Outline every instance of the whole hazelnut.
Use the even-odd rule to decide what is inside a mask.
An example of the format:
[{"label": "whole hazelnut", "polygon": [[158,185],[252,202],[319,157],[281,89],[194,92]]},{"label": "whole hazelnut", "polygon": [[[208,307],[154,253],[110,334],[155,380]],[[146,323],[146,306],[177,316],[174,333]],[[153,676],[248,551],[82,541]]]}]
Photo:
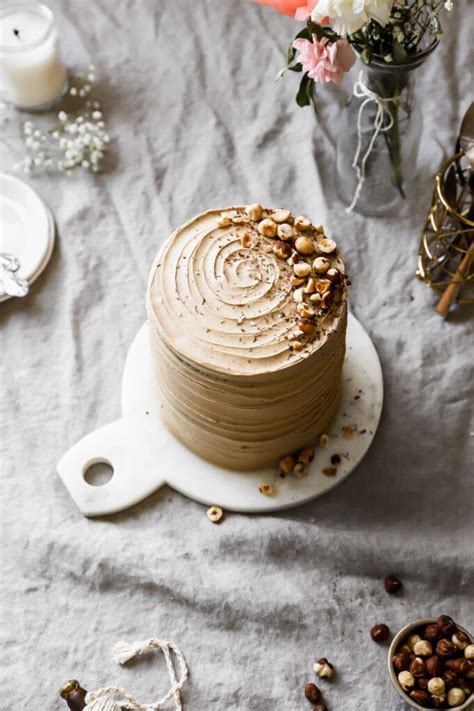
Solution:
[{"label": "whole hazelnut", "polygon": [[448,637],[453,634],[457,630],[456,625],[452,618],[446,615],[442,615],[437,619],[436,623],[443,637]]},{"label": "whole hazelnut", "polygon": [[433,654],[433,650],[431,645],[428,641],[424,640],[420,640],[415,643],[413,648],[413,652],[418,656],[428,657]]},{"label": "whole hazelnut", "polygon": [[438,656],[434,655],[426,660],[425,664],[427,672],[431,677],[438,677],[442,675],[444,668],[444,663]]},{"label": "whole hazelnut", "polygon": [[416,657],[411,663],[409,667],[410,673],[415,677],[423,677],[426,673],[426,667],[424,661],[420,657]]},{"label": "whole hazelnut", "polygon": [[370,633],[373,640],[378,643],[383,643],[388,639],[389,635],[389,629],[387,625],[383,624],[378,624],[373,627],[372,628]]},{"label": "whole hazelnut", "polygon": [[385,589],[387,593],[392,594],[396,593],[402,588],[402,584],[400,580],[394,576],[390,575],[385,579],[384,583]]},{"label": "whole hazelnut", "polygon": [[440,708],[441,709],[445,708],[446,699],[446,695],[442,695],[438,696],[435,695],[431,697],[431,703],[436,709]]},{"label": "whole hazelnut", "polygon": [[398,674],[397,678],[401,688],[405,691],[412,689],[415,685],[415,679],[412,674],[408,671],[403,671]]},{"label": "whole hazelnut", "polygon": [[425,628],[424,634],[424,638],[433,644],[437,642],[441,637],[441,633],[437,624],[436,623],[432,623]]},{"label": "whole hazelnut", "polygon": [[454,686],[457,686],[458,682],[458,675],[453,671],[448,669],[443,673],[443,678],[447,687],[450,688]]},{"label": "whole hazelnut", "polygon": [[314,244],[312,239],[306,236],[302,236],[297,238],[295,242],[295,247],[297,251],[301,254],[306,255],[311,255],[314,251]]},{"label": "whole hazelnut", "polygon": [[321,658],[314,664],[313,669],[316,675],[322,678],[328,678],[328,679],[332,677],[334,673],[334,668],[330,662],[325,658]]},{"label": "whole hazelnut", "polygon": [[414,690],[410,693],[410,697],[417,703],[422,706],[426,707],[430,706],[431,697],[426,691],[422,690]]},{"label": "whole hazelnut", "polygon": [[307,683],[304,687],[304,694],[307,700],[314,704],[316,704],[321,701],[322,697],[321,691],[319,689],[314,683]]},{"label": "whole hazelnut", "polygon": [[445,684],[444,680],[440,677],[434,677],[429,680],[427,688],[429,692],[433,695],[440,695],[444,694],[445,690]]},{"label": "whole hazelnut", "polygon": [[452,671],[456,674],[460,676],[464,676],[469,672],[470,668],[469,661],[463,658],[458,658],[456,659],[451,659],[447,661],[445,665],[448,670]]},{"label": "whole hazelnut", "polygon": [[417,642],[421,640],[421,639],[420,635],[416,634],[412,634],[408,637],[407,641],[407,645],[413,652],[414,646]]},{"label": "whole hazelnut", "polygon": [[464,657],[468,660],[474,660],[474,644],[469,644],[465,647],[464,652]]},{"label": "whole hazelnut", "polygon": [[448,639],[441,639],[436,646],[436,653],[440,656],[446,658],[453,657],[458,651],[455,645]]},{"label": "whole hazelnut", "polygon": [[409,652],[403,651],[399,651],[394,655],[393,660],[393,666],[397,672],[408,670],[411,661]]},{"label": "whole hazelnut", "polygon": [[456,647],[460,650],[464,650],[470,643],[470,639],[466,633],[461,630],[458,630],[452,635],[451,640]]},{"label": "whole hazelnut", "polygon": [[425,677],[417,677],[416,679],[416,683],[417,687],[426,691],[429,680],[429,677],[423,676]]},{"label": "whole hazelnut", "polygon": [[463,690],[458,687],[454,687],[448,691],[447,700],[449,706],[453,707],[461,705],[465,699],[465,694]]}]

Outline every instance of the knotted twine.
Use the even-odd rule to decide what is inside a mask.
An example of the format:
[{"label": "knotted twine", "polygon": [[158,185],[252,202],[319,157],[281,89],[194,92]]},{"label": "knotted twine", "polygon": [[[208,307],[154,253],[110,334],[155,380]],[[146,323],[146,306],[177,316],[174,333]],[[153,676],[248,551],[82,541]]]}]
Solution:
[{"label": "knotted twine", "polygon": [[[389,98],[383,98],[378,94],[370,90],[363,80],[363,73],[361,70],[359,77],[354,86],[353,92],[355,97],[364,99],[359,108],[357,121],[358,143],[354,159],[352,165],[356,172],[358,182],[352,202],[346,209],[347,212],[352,212],[359,199],[365,179],[365,171],[366,163],[373,149],[374,145],[379,133],[388,131],[393,127],[394,123],[393,117],[387,108],[386,104],[397,101],[400,96],[396,96]],[[359,160],[362,147],[362,120],[364,109],[371,103],[375,104],[376,111],[373,128],[373,132],[366,151],[359,165]],[[389,122],[384,127],[385,116],[388,116]]]},{"label": "knotted twine", "polygon": [[[86,706],[84,711],[121,711],[121,705],[109,698],[111,694],[120,695],[127,703],[129,708],[135,711],[155,711],[159,709],[173,697],[176,711],[182,711],[182,706],[180,692],[188,677],[188,669],[183,655],[177,646],[170,642],[150,639],[145,641],[128,643],[122,641],[117,643],[113,649],[114,660],[119,664],[123,665],[136,656],[158,649],[163,652],[171,685],[169,691],[156,703],[144,704],[140,702],[124,688],[115,686],[105,687],[93,692],[89,692],[86,696]],[[171,652],[174,653],[179,664],[180,674],[181,679],[177,680]]]}]

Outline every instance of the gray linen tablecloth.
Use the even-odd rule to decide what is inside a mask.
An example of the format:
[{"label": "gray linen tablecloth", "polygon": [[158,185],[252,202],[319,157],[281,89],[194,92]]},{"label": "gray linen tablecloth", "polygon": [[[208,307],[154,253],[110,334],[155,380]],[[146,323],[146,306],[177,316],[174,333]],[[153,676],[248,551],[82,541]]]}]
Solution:
[{"label": "gray linen tablecloth", "polygon": [[[2,653],[1,707],[10,711],[66,709],[56,690],[73,675],[89,689],[118,682],[150,702],[168,687],[164,663],[153,658],[123,669],[113,663],[109,649],[114,642],[156,636],[177,642],[187,658],[192,675],[183,695],[186,710],[299,711],[310,707],[301,694],[315,657],[326,656],[337,666],[337,680],[324,686],[329,709],[390,711],[404,708],[392,689],[385,668],[387,651],[370,640],[371,625],[384,621],[394,631],[415,617],[448,613],[473,631],[473,504],[471,396],[472,311],[463,308],[445,323],[434,313],[432,292],[414,278],[418,237],[429,202],[433,175],[452,145],[468,101],[472,64],[469,48],[471,7],[461,0],[444,20],[444,42],[419,73],[418,94],[426,121],[417,193],[410,196],[410,217],[403,220],[346,216],[335,194],[334,149],[341,113],[351,82],[321,90],[319,126],[311,110],[298,110],[293,101],[297,78],[272,82],[296,25],[290,20],[240,0],[56,0],[67,62],[79,68],[95,62],[100,75],[99,89],[114,138],[114,164],[106,175],[44,176],[30,180],[54,211],[59,237],[50,265],[27,299],[1,304],[1,443],[6,452],[2,467]],[[79,513],[54,470],[64,451],[88,432],[118,417],[121,374],[127,349],[145,317],[144,296],[149,267],[158,248],[173,228],[204,208],[254,201],[289,207],[327,225],[342,248],[352,280],[351,307],[373,337],[384,368],[385,404],[378,436],[364,461],[345,484],[312,504],[271,516],[228,515],[221,526],[210,525],[203,506],[164,489],[130,511],[101,520],[87,520]],[[393,571],[404,580],[404,593],[395,598],[384,593],[383,578]]]}]

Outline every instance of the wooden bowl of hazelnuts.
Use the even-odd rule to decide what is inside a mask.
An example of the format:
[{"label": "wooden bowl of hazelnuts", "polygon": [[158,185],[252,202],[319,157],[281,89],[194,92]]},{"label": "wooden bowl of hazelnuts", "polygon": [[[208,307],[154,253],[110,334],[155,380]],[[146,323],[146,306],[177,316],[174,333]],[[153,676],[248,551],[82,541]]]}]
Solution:
[{"label": "wooden bowl of hazelnuts", "polygon": [[460,711],[474,707],[474,647],[472,635],[446,615],[436,618],[419,619],[401,629],[391,643],[388,656],[388,667],[391,680],[400,697],[413,708],[423,710],[453,709]]}]

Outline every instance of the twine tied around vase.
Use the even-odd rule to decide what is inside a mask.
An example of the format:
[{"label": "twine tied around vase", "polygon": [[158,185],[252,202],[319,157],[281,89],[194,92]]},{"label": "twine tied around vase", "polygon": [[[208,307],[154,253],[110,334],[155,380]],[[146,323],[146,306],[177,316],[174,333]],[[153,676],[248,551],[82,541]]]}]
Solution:
[{"label": "twine tied around vase", "polygon": [[[119,642],[114,646],[113,651],[114,660],[122,665],[137,656],[159,649],[163,652],[171,684],[171,688],[159,701],[149,704],[140,703],[135,697],[123,688],[113,686],[100,688],[96,691],[87,693],[85,700],[86,704],[85,711],[117,711],[123,708],[109,698],[111,694],[117,694],[127,701],[127,707],[136,711],[157,711],[168,701],[173,698],[176,710],[181,711],[182,707],[180,692],[188,677],[188,669],[183,655],[177,646],[171,642],[154,639],[131,643]],[[177,679],[171,653],[174,653],[179,664],[180,674],[179,682]]]},{"label": "twine tied around vase", "polygon": [[[354,86],[353,93],[355,97],[363,99],[358,112],[357,125],[358,143],[352,166],[355,170],[358,179],[358,183],[351,203],[346,209],[347,212],[352,212],[359,199],[365,179],[365,167],[379,133],[388,131],[393,127],[394,121],[392,116],[386,105],[399,99],[399,95],[389,98],[383,98],[378,94],[370,90],[363,80],[363,72],[361,71],[357,80]],[[362,119],[365,108],[372,103],[376,105],[376,111],[373,128],[373,132],[367,148],[359,164],[359,161],[362,148]],[[388,116],[389,122],[384,127],[385,116]]]}]

